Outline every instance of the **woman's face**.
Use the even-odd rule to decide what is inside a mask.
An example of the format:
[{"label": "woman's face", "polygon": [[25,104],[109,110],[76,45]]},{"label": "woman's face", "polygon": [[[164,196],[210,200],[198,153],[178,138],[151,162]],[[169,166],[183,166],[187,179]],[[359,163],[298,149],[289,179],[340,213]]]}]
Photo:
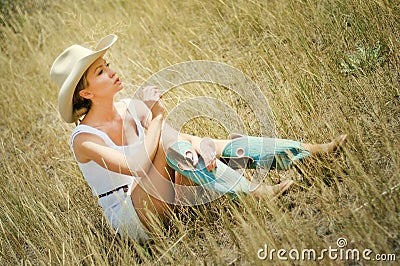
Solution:
[{"label": "woman's face", "polygon": [[100,57],[89,67],[87,74],[88,87],[81,92],[82,97],[91,99],[108,97],[112,96],[116,93],[122,89],[121,81],[115,71],[110,68],[108,63],[104,59]]}]

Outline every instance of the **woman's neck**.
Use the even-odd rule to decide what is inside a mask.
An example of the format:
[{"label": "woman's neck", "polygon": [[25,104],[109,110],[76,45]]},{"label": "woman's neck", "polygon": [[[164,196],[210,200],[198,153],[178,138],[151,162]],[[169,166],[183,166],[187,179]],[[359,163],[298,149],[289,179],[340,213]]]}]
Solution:
[{"label": "woman's neck", "polygon": [[113,99],[111,100],[98,100],[92,101],[92,103],[91,107],[89,111],[82,122],[85,123],[89,123],[93,125],[94,126],[100,126],[114,121],[118,114],[118,113],[115,107]]}]

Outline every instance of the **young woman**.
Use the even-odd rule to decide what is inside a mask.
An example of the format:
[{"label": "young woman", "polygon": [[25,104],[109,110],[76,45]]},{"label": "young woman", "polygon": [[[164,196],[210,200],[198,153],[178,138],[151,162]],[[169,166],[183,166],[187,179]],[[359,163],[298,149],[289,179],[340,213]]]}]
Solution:
[{"label": "young woman", "polygon": [[163,121],[164,110],[160,103],[161,93],[156,87],[146,87],[143,91],[143,101],[135,99],[115,102],[114,97],[122,88],[121,79],[103,58],[104,53],[117,41],[117,36],[110,35],[103,38],[94,50],[78,45],[72,45],[62,52],[53,63],[50,73],[52,80],[60,87],[59,96],[59,111],[64,121],[77,124],[71,136],[71,148],[78,164],[94,195],[98,197],[98,202],[111,226],[124,236],[139,240],[147,240],[153,217],[167,218],[173,204],[190,204],[198,191],[187,189],[187,185],[200,184],[205,191],[212,191],[222,194],[238,195],[242,193],[251,193],[258,197],[273,197],[283,192],[293,183],[289,180],[274,186],[259,185],[255,187],[233,168],[240,167],[275,167],[279,169],[287,169],[294,163],[311,155],[333,151],[346,140],[345,134],[326,144],[306,144],[288,140],[240,136],[234,139],[222,140],[203,138],[177,132]]}]

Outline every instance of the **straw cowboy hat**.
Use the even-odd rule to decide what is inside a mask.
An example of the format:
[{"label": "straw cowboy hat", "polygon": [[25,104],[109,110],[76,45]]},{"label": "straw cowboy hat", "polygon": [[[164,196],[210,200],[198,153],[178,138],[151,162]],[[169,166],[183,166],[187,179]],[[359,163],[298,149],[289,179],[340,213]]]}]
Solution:
[{"label": "straw cowboy hat", "polygon": [[94,50],[89,49],[79,45],[72,45],[62,52],[55,60],[51,68],[50,73],[51,78],[60,88],[58,99],[58,105],[61,116],[66,122],[71,123],[76,121],[73,115],[73,111],[72,100],[75,89],[80,79],[85,72],[95,60],[104,55],[107,50],[114,44],[117,39],[117,35],[111,34],[101,39]]}]

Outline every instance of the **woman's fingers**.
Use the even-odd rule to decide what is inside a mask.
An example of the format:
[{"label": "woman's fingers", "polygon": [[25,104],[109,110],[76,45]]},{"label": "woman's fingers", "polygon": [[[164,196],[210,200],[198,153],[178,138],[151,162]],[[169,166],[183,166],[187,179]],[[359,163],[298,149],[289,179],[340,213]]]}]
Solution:
[{"label": "woman's fingers", "polygon": [[213,156],[211,160],[209,165],[208,166],[208,170],[211,171],[215,169],[216,167],[216,153],[213,153],[212,156]]},{"label": "woman's fingers", "polygon": [[209,138],[205,138],[201,139],[197,137],[195,137],[195,138],[191,140],[192,144],[192,150],[185,155],[193,159],[193,165],[197,165],[199,160],[199,156],[201,156],[204,161],[207,170],[210,171],[214,170],[216,167],[216,147],[214,142],[213,139]]},{"label": "woman's fingers", "polygon": [[209,161],[208,165],[206,162],[206,167],[208,171],[213,171],[216,167],[216,158],[215,156]]},{"label": "woman's fingers", "polygon": [[214,170],[216,166],[216,147],[214,141],[210,138],[203,138],[200,144],[200,153],[204,160],[207,170],[210,171]]},{"label": "woman's fingers", "polygon": [[155,117],[160,114],[164,114],[164,109],[160,103],[160,99],[162,98],[162,94],[158,87],[154,86],[148,86],[143,88],[143,101],[148,108],[152,111],[153,115],[153,117]]},{"label": "woman's fingers", "polygon": [[148,86],[143,88],[143,101],[158,101],[161,97],[162,99],[162,94],[158,87],[154,86]]},{"label": "woman's fingers", "polygon": [[216,167],[216,157],[215,152],[203,152],[193,149],[190,154],[193,160],[193,164],[196,165],[197,165],[199,158],[199,154],[203,159],[207,170],[210,171],[214,170]]}]

